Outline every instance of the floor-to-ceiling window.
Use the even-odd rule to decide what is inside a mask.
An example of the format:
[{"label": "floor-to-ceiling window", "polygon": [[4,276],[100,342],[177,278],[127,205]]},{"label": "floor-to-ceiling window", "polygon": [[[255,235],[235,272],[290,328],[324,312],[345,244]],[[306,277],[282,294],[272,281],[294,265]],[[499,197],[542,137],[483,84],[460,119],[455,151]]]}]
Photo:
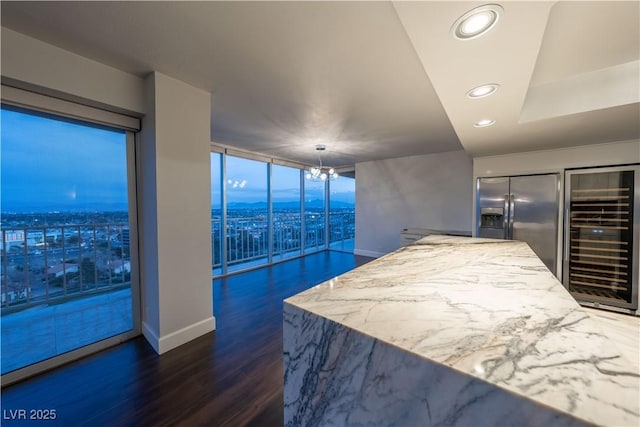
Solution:
[{"label": "floor-to-ceiling window", "polygon": [[304,173],[305,166],[233,150],[233,155],[224,149],[213,146],[211,156],[211,170],[212,276],[219,276],[326,249],[353,252],[355,229],[355,180],[352,172],[333,180],[307,179]]},{"label": "floor-to-ceiling window", "polygon": [[273,164],[272,169],[271,183],[272,201],[272,216],[273,238],[272,248],[274,261],[300,255],[302,244],[301,197],[301,173],[300,169]]},{"label": "floor-to-ceiling window", "polygon": [[226,221],[226,257],[228,272],[268,263],[269,254],[268,163],[264,162],[231,156],[225,156]]},{"label": "floor-to-ceiling window", "polygon": [[223,204],[222,193],[222,154],[214,152],[210,154],[211,168],[211,227],[212,233],[211,237],[212,245],[212,265],[213,275],[220,275],[223,271],[223,225],[222,208]]},{"label": "floor-to-ceiling window", "polygon": [[329,214],[330,212],[329,227],[330,231],[329,238],[329,248],[333,249],[351,252],[354,250],[355,228],[355,178],[345,174],[340,176],[335,180],[329,182],[330,193],[329,200]]},{"label": "floor-to-ceiling window", "polygon": [[304,199],[305,239],[305,254],[326,248],[326,213],[327,209],[326,204],[326,181],[317,181],[304,179]]},{"label": "floor-to-ceiling window", "polygon": [[83,353],[83,348],[101,342],[133,336],[137,325],[135,265],[135,200],[133,133],[125,131],[3,105],[1,111],[1,163],[0,286],[2,314],[1,343],[1,370],[3,376],[26,370],[45,369]]}]

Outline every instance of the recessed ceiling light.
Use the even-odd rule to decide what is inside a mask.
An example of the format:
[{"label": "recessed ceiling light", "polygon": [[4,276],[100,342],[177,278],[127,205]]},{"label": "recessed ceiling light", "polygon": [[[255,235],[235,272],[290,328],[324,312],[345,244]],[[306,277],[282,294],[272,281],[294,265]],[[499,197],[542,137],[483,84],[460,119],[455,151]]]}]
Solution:
[{"label": "recessed ceiling light", "polygon": [[480,36],[487,32],[495,26],[501,16],[503,8],[497,4],[487,4],[473,9],[464,14],[455,21],[451,29],[452,36],[461,40],[469,40]]},{"label": "recessed ceiling light", "polygon": [[473,126],[478,128],[491,126],[491,125],[495,124],[496,121],[492,119],[483,119],[478,121],[473,125]]},{"label": "recessed ceiling light", "polygon": [[492,83],[493,84],[485,84],[474,88],[470,90],[466,94],[468,98],[472,99],[476,99],[488,96],[496,92],[500,85]]}]

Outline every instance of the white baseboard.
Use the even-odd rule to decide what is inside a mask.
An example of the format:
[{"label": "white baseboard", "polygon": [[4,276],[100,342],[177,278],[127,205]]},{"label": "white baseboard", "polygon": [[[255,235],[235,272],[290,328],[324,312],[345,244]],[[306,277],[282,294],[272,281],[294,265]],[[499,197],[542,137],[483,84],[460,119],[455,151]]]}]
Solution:
[{"label": "white baseboard", "polygon": [[211,317],[168,334],[159,338],[156,334],[145,321],[142,325],[142,331],[144,336],[158,354],[162,354],[177,347],[216,329],[216,324],[215,317]]},{"label": "white baseboard", "polygon": [[385,253],[378,252],[374,251],[371,251],[359,249],[355,249],[354,252],[355,255],[366,256],[368,257],[379,258],[387,254]]},{"label": "white baseboard", "polygon": [[142,333],[145,338],[154,349],[159,354],[159,350],[158,346],[159,340],[156,333],[155,333],[147,323],[143,321],[142,324]]}]

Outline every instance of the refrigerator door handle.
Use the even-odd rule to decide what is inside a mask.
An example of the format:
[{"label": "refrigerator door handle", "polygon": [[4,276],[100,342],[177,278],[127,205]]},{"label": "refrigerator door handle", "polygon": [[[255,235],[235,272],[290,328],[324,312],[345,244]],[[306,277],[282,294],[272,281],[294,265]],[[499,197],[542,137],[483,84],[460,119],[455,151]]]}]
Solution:
[{"label": "refrigerator door handle", "polygon": [[515,197],[512,193],[510,196],[510,202],[509,223],[509,239],[513,240],[513,227],[514,223],[515,207]]},{"label": "refrigerator door handle", "polygon": [[504,210],[503,221],[504,239],[507,240],[509,239],[509,220],[510,216],[509,209],[509,195],[505,193],[504,198]]}]

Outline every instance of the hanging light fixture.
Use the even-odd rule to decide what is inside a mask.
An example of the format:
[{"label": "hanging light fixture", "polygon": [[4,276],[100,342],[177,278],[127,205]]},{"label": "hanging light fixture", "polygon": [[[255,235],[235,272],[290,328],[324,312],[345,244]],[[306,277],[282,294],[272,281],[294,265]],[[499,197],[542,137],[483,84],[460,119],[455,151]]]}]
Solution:
[{"label": "hanging light fixture", "polygon": [[319,166],[310,167],[305,173],[305,178],[312,181],[319,181],[334,180],[339,177],[338,173],[333,168],[322,166],[321,153],[327,149],[325,145],[318,144],[315,148],[318,153]]}]

